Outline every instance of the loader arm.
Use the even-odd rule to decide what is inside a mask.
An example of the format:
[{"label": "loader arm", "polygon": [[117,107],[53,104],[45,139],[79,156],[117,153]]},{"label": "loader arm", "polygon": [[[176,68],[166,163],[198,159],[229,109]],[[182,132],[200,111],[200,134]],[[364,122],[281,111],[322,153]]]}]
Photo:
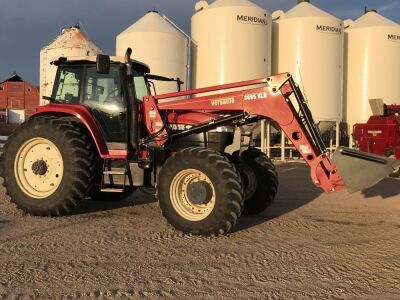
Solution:
[{"label": "loader arm", "polygon": [[[190,134],[230,123],[236,119],[243,119],[255,117],[273,120],[278,124],[309,166],[311,170],[311,177],[315,185],[319,186],[327,193],[342,190],[346,185],[339,171],[329,157],[319,131],[299,87],[294,82],[290,74],[284,73],[266,78],[187,91],[156,96],[150,96],[144,97],[143,107],[144,121],[150,135],[154,137],[154,142],[161,146],[175,135],[170,136],[167,129],[168,115],[172,113],[199,112],[211,112],[217,115],[214,120],[196,124],[191,128],[178,135]],[[158,101],[174,98],[192,96],[191,98],[176,100],[161,103]],[[299,112],[295,109],[294,102],[298,105]]]},{"label": "loader arm", "polygon": [[[212,112],[222,115],[229,115],[229,117],[215,118],[214,122],[200,123],[189,130],[188,134],[196,132],[196,127],[213,126],[220,126],[224,121],[231,122],[235,117],[242,118],[248,116],[257,116],[267,119],[272,119],[279,125],[310,167],[312,180],[326,192],[331,192],[343,189],[345,185],[338,172],[327,156],[326,149],[319,134],[308,110],[300,105],[300,116],[296,111],[289,97],[293,94],[300,101],[304,101],[299,90],[297,90],[292,78],[289,74],[285,73],[267,78],[231,84],[162,95],[154,97],[150,96],[144,98],[144,121],[151,136],[161,130],[156,141],[161,146],[168,140],[168,134],[162,116],[169,112],[183,112],[187,111]],[[157,103],[160,100],[179,97],[196,95],[224,90],[244,88],[239,91],[235,91],[190,98],[183,101],[179,100],[163,103]]]}]

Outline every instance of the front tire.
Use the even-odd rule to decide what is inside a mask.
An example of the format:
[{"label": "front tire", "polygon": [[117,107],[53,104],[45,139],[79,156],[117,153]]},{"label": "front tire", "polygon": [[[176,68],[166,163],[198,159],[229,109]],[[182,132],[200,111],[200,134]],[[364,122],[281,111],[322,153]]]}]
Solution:
[{"label": "front tire", "polygon": [[213,150],[195,147],[184,149],[168,159],[162,168],[158,176],[157,189],[157,197],[163,215],[172,226],[179,230],[189,234],[218,235],[227,233],[236,223],[242,211],[243,205],[243,195],[240,177],[233,164],[226,158]]},{"label": "front tire", "polygon": [[13,203],[20,209],[32,215],[45,216],[59,216],[69,212],[83,200],[92,186],[94,180],[95,166],[95,150],[93,144],[79,124],[61,120],[54,117],[36,117],[21,125],[9,138],[4,150],[3,167],[4,186]]}]

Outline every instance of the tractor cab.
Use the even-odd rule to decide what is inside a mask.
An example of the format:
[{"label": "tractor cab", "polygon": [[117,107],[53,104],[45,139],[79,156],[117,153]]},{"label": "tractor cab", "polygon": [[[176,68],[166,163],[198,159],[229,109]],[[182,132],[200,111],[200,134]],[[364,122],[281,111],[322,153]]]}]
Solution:
[{"label": "tractor cab", "polygon": [[[135,133],[140,134],[140,130],[137,119],[138,109],[139,104],[143,101],[143,97],[157,94],[154,81],[172,81],[177,83],[177,92],[183,83],[179,78],[175,79],[151,74],[148,66],[138,61],[130,60],[130,54],[126,58],[104,55],[80,57],[60,58],[52,63],[58,67],[51,97],[43,97],[51,103],[69,105],[83,105],[88,109],[100,128],[108,149],[115,150],[127,150],[130,142],[135,149]],[[126,62],[130,61],[129,67]]]},{"label": "tractor cab", "polygon": [[[51,97],[46,97],[51,103],[62,104],[82,105],[88,108],[101,128],[103,132],[107,144],[117,143],[126,143],[128,137],[127,127],[129,102],[128,81],[131,77],[127,76],[127,67],[124,62],[124,58],[116,57],[109,57],[109,60],[105,63],[98,62],[99,58],[95,56],[89,56],[87,57],[62,58],[52,63],[58,67]],[[144,96],[150,95],[149,84],[146,76],[150,71],[148,66],[137,61],[131,61],[135,99],[136,103],[140,103]]]}]

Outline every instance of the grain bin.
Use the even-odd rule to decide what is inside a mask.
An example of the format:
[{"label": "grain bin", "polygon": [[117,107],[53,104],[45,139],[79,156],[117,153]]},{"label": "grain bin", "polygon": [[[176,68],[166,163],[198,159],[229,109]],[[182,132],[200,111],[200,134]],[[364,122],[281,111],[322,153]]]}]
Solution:
[{"label": "grain bin", "polygon": [[41,105],[45,104],[48,102],[42,99],[43,96],[51,96],[53,86],[57,67],[50,65],[52,61],[56,60],[60,57],[85,56],[96,55],[102,53],[102,50],[90,40],[84,32],[80,30],[79,26],[73,26],[66,29],[48,45],[43,48],[40,52],[40,93]]},{"label": "grain bin", "polygon": [[247,0],[218,0],[209,5],[204,1],[199,1],[196,5],[196,11],[192,18],[191,25],[191,31],[193,43],[192,52],[192,81],[193,87],[197,88],[265,77],[271,73],[271,16],[266,10]]},{"label": "grain bin", "polygon": [[345,20],[345,71],[344,78],[345,86],[344,93],[345,113],[344,118],[351,128],[355,123],[366,122],[372,114],[369,102],[370,99],[382,99],[385,104],[400,104],[400,25],[382,16],[374,11],[369,11],[355,21],[349,20]]},{"label": "grain bin", "polygon": [[[189,83],[188,68],[188,58],[190,41],[188,37],[171,21],[167,18],[162,16],[156,11],[150,11],[140,19],[117,36],[116,41],[116,52],[117,56],[124,56],[128,47],[132,48],[133,52],[133,58],[149,65],[152,73],[170,78],[180,78],[187,87]],[[176,82],[165,82],[155,81],[157,94],[159,94],[178,91]]]},{"label": "grain bin", "polygon": [[273,73],[290,72],[305,94],[314,117],[322,132],[326,131],[336,123],[342,121],[343,91],[343,43],[344,38],[342,21],[316,7],[307,1],[300,1],[297,5],[285,13],[281,11],[274,12],[273,17],[274,21],[273,28],[273,51],[272,65]]}]

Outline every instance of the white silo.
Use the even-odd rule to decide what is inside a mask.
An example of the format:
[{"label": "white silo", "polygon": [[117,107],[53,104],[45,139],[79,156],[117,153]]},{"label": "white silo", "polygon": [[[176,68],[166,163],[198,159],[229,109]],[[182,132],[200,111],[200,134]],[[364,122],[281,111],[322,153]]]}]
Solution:
[{"label": "white silo", "polygon": [[[158,75],[170,78],[178,78],[185,83],[182,87],[184,89],[189,86],[189,68],[188,61],[190,41],[187,35],[166,17],[161,16],[157,11],[150,11],[140,19],[117,36],[116,41],[116,52],[117,56],[124,56],[128,47],[132,48],[133,52],[132,58],[146,64],[150,67],[152,74]],[[177,84],[174,82],[167,82],[155,81],[156,90],[157,94],[173,92],[177,92]]]},{"label": "white silo", "polygon": [[325,132],[336,123],[342,121],[343,109],[343,49],[344,37],[342,21],[318,8],[307,1],[303,0],[287,12],[279,11],[273,13],[274,22],[273,27],[273,51],[272,65],[273,73],[289,72],[293,75],[294,79],[300,86],[309,104],[315,120],[319,125],[321,131]]},{"label": "white silo", "polygon": [[209,5],[204,1],[199,1],[195,6],[196,11],[192,18],[191,24],[192,44],[192,86],[197,88],[265,77],[271,74],[271,18],[270,13],[250,1],[244,0],[217,0]]},{"label": "white silo", "polygon": [[345,87],[344,91],[345,109],[344,119],[350,126],[350,130],[355,123],[366,122],[372,114],[369,102],[370,99],[382,99],[385,104],[400,104],[400,25],[380,15],[374,11],[369,11],[355,21],[349,20],[345,20],[345,68],[344,77]]},{"label": "white silo", "polygon": [[86,56],[96,55],[102,53],[102,50],[93,42],[87,36],[78,26],[73,26],[66,29],[48,45],[42,48],[40,52],[40,100],[41,105],[45,104],[48,102],[42,99],[43,96],[51,96],[53,86],[57,68],[49,63],[61,57]]}]

